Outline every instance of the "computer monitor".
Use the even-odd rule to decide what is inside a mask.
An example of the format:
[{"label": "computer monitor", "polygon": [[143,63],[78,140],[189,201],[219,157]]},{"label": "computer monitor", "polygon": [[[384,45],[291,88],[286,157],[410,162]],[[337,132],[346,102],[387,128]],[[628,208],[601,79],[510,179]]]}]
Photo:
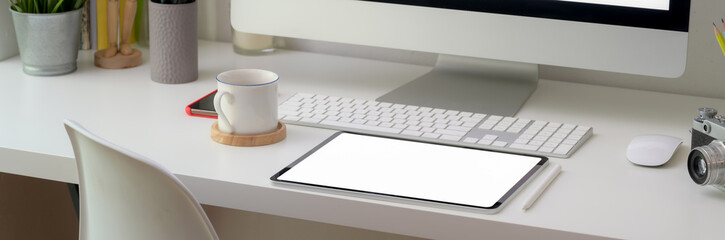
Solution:
[{"label": "computer monitor", "polygon": [[346,0],[231,0],[231,23],[235,30],[244,32],[427,52],[440,54],[436,65],[430,73],[380,97],[380,101],[510,116],[515,114],[537,86],[539,64],[673,78],[681,75],[685,68],[689,22],[690,0],[439,0],[374,0],[368,1]]}]

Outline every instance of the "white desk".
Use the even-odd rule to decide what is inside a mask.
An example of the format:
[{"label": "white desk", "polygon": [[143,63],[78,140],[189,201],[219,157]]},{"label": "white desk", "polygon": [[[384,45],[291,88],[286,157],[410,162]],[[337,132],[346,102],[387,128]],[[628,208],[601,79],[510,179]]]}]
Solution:
[{"label": "white desk", "polygon": [[[92,51],[80,52],[78,72],[58,77],[35,77],[22,74],[19,56],[0,63],[0,171],[66,182],[78,182],[70,143],[62,126],[62,120],[68,118],[79,121],[92,131],[122,146],[158,161],[180,177],[202,203],[224,207],[428,238],[447,239],[510,239],[523,238],[580,239],[585,236],[636,239],[721,239],[725,204],[725,193],[710,187],[698,187],[689,178],[685,165],[689,145],[691,121],[698,107],[711,106],[725,111],[725,100],[694,97],[542,80],[517,117],[594,126],[594,136],[569,159],[550,159],[562,166],[563,172],[528,212],[521,211],[521,205],[534,188],[525,188],[497,215],[486,215],[470,209],[441,207],[399,200],[386,200],[273,185],[269,177],[330,135],[334,131],[289,125],[287,140],[271,146],[248,148],[226,146],[213,142],[209,136],[212,119],[186,116],[183,107],[215,88],[215,74],[234,68],[263,68],[280,73],[280,92],[300,91],[372,99],[428,71],[428,67],[289,51],[282,51],[266,57],[246,57],[233,54],[230,44],[201,41],[200,45],[199,80],[181,85],[164,85],[150,81],[148,61],[139,67],[125,70],[104,70],[92,66]],[[686,140],[669,163],[659,169],[634,166],[625,159],[624,152],[629,141],[635,135],[655,133],[677,136]]]}]

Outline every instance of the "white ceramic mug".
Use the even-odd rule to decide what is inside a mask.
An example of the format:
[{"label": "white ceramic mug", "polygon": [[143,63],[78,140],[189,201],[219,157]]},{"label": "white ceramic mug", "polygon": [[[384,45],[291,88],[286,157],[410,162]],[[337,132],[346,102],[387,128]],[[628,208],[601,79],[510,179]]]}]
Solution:
[{"label": "white ceramic mug", "polygon": [[214,106],[218,115],[218,127],[220,132],[235,135],[249,136],[269,133],[274,132],[277,128],[278,123],[277,106],[277,83],[279,78],[277,74],[269,71],[257,69],[239,69],[223,72],[217,76],[217,80],[218,90],[214,98]]}]

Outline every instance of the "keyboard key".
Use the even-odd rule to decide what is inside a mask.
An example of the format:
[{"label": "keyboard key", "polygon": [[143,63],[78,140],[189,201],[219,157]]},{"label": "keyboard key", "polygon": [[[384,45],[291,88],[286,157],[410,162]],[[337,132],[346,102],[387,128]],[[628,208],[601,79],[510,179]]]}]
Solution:
[{"label": "keyboard key", "polygon": [[480,121],[482,119],[478,118],[467,117],[463,117],[459,120],[467,123],[470,122],[476,123]]},{"label": "keyboard key", "polygon": [[424,133],[423,132],[411,130],[404,130],[400,133],[404,135],[416,136],[420,136]]},{"label": "keyboard key", "polygon": [[519,136],[519,139],[523,139],[530,140],[534,138],[534,135],[527,134],[523,134]]},{"label": "keyboard key", "polygon": [[452,130],[458,131],[467,132],[471,130],[471,128],[456,126],[448,126],[447,129]]},{"label": "keyboard key", "polygon": [[567,138],[567,140],[571,140],[578,141],[584,136],[578,135],[569,135]]},{"label": "keyboard key", "polygon": [[460,131],[445,129],[437,129],[433,132],[435,133],[449,135],[457,136],[461,137],[465,135],[468,132]]},{"label": "keyboard key", "polygon": [[401,119],[397,118],[399,119],[394,119],[391,121],[390,122],[397,124],[401,124],[406,122],[406,120],[405,119]]},{"label": "keyboard key", "polygon": [[456,126],[460,126],[465,122],[460,121],[451,121],[447,124]]},{"label": "keyboard key", "polygon": [[441,135],[439,138],[439,139],[453,141],[459,141],[461,138],[461,136],[445,135]]},{"label": "keyboard key", "polygon": [[502,132],[506,130],[509,127],[505,125],[498,125],[491,130],[495,131],[499,131]]},{"label": "keyboard key", "polygon": [[392,106],[392,103],[382,102],[381,102],[377,105],[380,107],[384,108],[388,108]]},{"label": "keyboard key", "polygon": [[366,122],[365,121],[365,125],[377,126],[382,122],[378,121],[370,120]]},{"label": "keyboard key", "polygon": [[540,147],[536,146],[521,144],[511,144],[509,147],[513,148],[526,150],[531,151],[535,151]]},{"label": "keyboard key", "polygon": [[341,122],[324,120],[320,124],[350,128],[357,129],[373,131],[376,131],[388,133],[399,133],[403,130],[399,129],[376,126],[370,126],[358,124]]},{"label": "keyboard key", "polygon": [[512,123],[516,121],[518,119],[511,117],[506,117],[502,119],[501,122],[508,123]]},{"label": "keyboard key", "polygon": [[463,127],[472,128],[476,126],[476,123],[474,122],[464,122],[461,126]]},{"label": "keyboard key", "polygon": [[476,118],[482,119],[484,118],[488,115],[486,114],[476,113],[471,117]]},{"label": "keyboard key", "polygon": [[388,122],[383,122],[378,125],[381,127],[385,127],[389,128],[395,125],[394,123]]},{"label": "keyboard key", "polygon": [[440,135],[441,134],[431,133],[425,133],[421,136],[427,138],[431,138],[435,139],[439,137]]},{"label": "keyboard key", "polygon": [[561,154],[567,154],[573,147],[573,145],[565,144],[560,144],[554,151],[554,153]]},{"label": "keyboard key", "polygon": [[493,125],[490,125],[485,123],[479,126],[480,129],[488,130],[491,130],[493,127]]},{"label": "keyboard key", "polygon": [[552,135],[552,137],[557,138],[562,138],[562,139],[567,137],[567,134],[564,134],[556,133]]},{"label": "keyboard key", "polygon": [[410,121],[406,121],[404,124],[411,126],[417,126],[421,123],[419,121],[415,121],[409,120]]},{"label": "keyboard key", "polygon": [[564,140],[561,138],[551,137],[553,138],[550,138],[546,141],[548,142],[557,143],[557,144],[562,142]]},{"label": "keyboard key", "polygon": [[322,120],[321,119],[309,118],[306,117],[299,120],[300,122],[311,123],[318,123]]},{"label": "keyboard key", "polygon": [[519,127],[512,127],[508,129],[507,128],[506,132],[513,133],[518,133],[523,129]]},{"label": "keyboard key", "polygon": [[409,126],[405,129],[411,130],[418,131],[422,129],[422,127],[420,126]]},{"label": "keyboard key", "polygon": [[493,140],[487,139],[482,139],[480,140],[476,143],[483,145],[489,145],[493,143]]},{"label": "keyboard key", "polygon": [[302,119],[301,117],[293,116],[287,116],[283,118],[286,121],[298,121]]},{"label": "keyboard key", "polygon": [[462,117],[460,116],[454,115],[450,115],[447,117],[445,118],[451,121],[457,121],[461,119]]},{"label": "keyboard key", "polygon": [[538,149],[539,152],[548,153],[549,153],[553,152],[554,148],[552,147],[542,147]]},{"label": "keyboard key", "polygon": [[297,111],[293,111],[285,110],[280,109],[278,112],[278,114],[281,114],[291,116],[298,116],[296,115],[301,114]]},{"label": "keyboard key", "polygon": [[571,129],[567,129],[561,128],[555,132],[557,133],[555,134],[562,134],[567,135],[573,130]]},{"label": "keyboard key", "polygon": [[547,123],[548,125],[548,122],[539,120],[536,120],[536,122],[535,120],[533,124],[532,122],[532,126],[535,127],[539,127],[539,129],[544,128],[542,127],[546,125]]},{"label": "keyboard key", "polygon": [[396,124],[391,127],[393,128],[399,129],[403,129],[407,128],[407,125],[403,124]]},{"label": "keyboard key", "polygon": [[463,117],[469,117],[473,116],[473,113],[471,112],[461,112],[457,115]]},{"label": "keyboard key", "polygon": [[481,139],[494,140],[495,140],[499,137],[496,135],[486,134],[488,135],[486,135]]},{"label": "keyboard key", "polygon": [[504,118],[501,116],[495,115],[491,115],[488,120],[498,121],[502,119]]},{"label": "keyboard key", "polygon": [[529,123],[530,122],[532,121],[529,119],[518,119],[516,122],[516,123],[525,125]]}]

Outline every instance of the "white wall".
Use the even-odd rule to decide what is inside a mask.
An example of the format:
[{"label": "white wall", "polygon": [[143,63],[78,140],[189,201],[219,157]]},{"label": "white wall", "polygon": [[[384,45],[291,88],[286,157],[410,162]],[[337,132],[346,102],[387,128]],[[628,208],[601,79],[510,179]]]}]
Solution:
[{"label": "white wall", "polygon": [[13,56],[18,55],[18,51],[17,42],[12,19],[11,14],[9,10],[10,2],[8,1],[0,1],[0,61]]},{"label": "white wall", "polygon": [[[691,0],[691,17],[688,50],[687,67],[682,77],[671,79],[567,68],[548,66],[540,66],[540,77],[546,79],[638,89],[721,98],[725,98],[725,57],[716,42],[712,28],[712,22],[720,22],[720,18],[725,18],[725,1],[719,0]],[[377,48],[295,39],[283,38],[280,42],[279,47],[339,55],[352,56],[425,65],[433,65],[436,55],[427,53]],[[200,20],[199,38],[218,41],[231,41],[231,29],[229,21],[229,0],[219,0],[217,1],[199,1]]]}]

